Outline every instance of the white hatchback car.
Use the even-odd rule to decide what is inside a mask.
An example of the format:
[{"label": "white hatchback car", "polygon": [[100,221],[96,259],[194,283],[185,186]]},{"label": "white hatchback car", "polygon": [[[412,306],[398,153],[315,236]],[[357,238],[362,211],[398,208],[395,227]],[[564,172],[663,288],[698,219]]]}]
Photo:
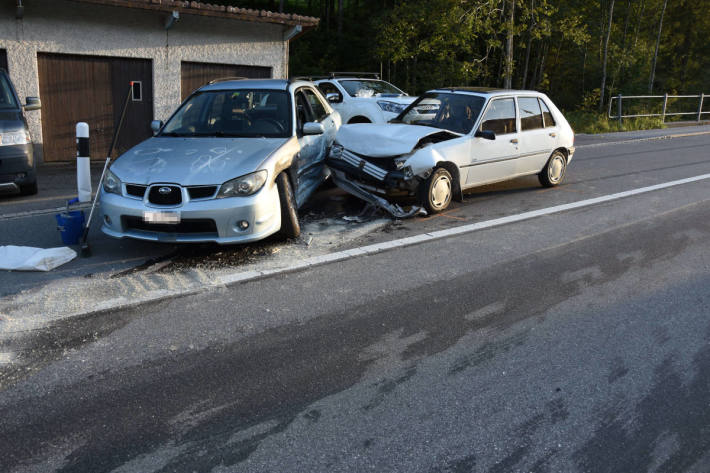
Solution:
[{"label": "white hatchback car", "polygon": [[331,73],[328,79],[313,80],[334,109],[338,111],[344,123],[385,123],[396,117],[416,99],[390,83],[379,79],[379,74],[349,73]]},{"label": "white hatchback car", "polygon": [[[523,176],[537,174],[542,185],[550,187],[560,184],[564,179],[567,167],[574,154],[574,133],[564,116],[546,95],[538,92],[477,88],[449,88],[428,91],[388,124],[341,126],[326,163],[331,169],[335,183],[347,191],[400,217],[410,216],[424,208],[429,214],[445,210],[453,199],[461,200],[465,189]],[[419,205],[405,212],[395,201],[407,197],[416,197]]]}]

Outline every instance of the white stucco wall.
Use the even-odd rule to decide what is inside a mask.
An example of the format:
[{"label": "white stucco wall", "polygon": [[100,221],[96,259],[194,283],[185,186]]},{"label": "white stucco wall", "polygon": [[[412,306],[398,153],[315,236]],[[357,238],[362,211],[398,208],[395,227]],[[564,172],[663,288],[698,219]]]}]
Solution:
[{"label": "white stucco wall", "polygon": [[[26,3],[24,18],[17,21],[12,2],[3,2],[0,8],[0,49],[7,49],[8,70],[22,101],[28,96],[39,96],[37,53],[44,52],[152,59],[153,66],[154,119],[166,120],[180,102],[180,63],[184,61],[263,66],[271,67],[274,79],[288,76],[288,44],[282,40],[286,27],[275,24],[247,22],[195,15],[182,15],[179,22],[167,32],[164,27],[166,13],[76,3],[64,0],[34,0]],[[25,113],[35,143],[42,143],[41,111]]]}]

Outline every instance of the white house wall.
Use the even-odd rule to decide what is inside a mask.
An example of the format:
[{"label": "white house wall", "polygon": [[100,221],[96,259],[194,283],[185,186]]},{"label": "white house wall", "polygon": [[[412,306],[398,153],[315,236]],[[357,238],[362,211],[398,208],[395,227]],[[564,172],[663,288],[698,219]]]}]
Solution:
[{"label": "white house wall", "polygon": [[[24,18],[17,21],[11,2],[4,2],[0,7],[0,49],[6,49],[9,72],[22,101],[28,96],[39,96],[37,52],[152,59],[153,63],[154,119],[166,120],[180,103],[181,93],[181,80],[180,65],[183,61],[260,66],[271,67],[274,78],[287,77],[288,45],[283,40],[285,27],[281,25],[249,22],[194,15],[182,15],[178,23],[166,31],[164,27],[166,13],[77,3],[63,0],[36,0],[26,3]],[[41,112],[27,112],[26,116],[35,143],[42,143]]]}]

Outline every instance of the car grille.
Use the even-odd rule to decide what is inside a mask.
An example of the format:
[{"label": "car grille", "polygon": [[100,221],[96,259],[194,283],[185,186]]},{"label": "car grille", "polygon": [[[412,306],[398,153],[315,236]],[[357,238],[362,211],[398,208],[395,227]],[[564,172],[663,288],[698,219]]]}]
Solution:
[{"label": "car grille", "polygon": [[387,175],[387,171],[361,158],[356,154],[344,149],[341,154],[339,159],[341,159],[351,165],[358,168],[369,175],[380,181],[384,181]]},{"label": "car grille", "polygon": [[126,193],[130,196],[137,197],[142,199],[144,197],[147,186],[144,185],[126,184]]},{"label": "car grille", "polygon": [[188,192],[191,200],[199,199],[203,199],[213,197],[217,189],[217,186],[196,186],[192,187],[188,187]]},{"label": "car grille", "polygon": [[[148,196],[148,201],[153,204],[160,205],[176,205],[182,203],[182,194],[180,186],[168,185],[155,185],[150,188]],[[169,189],[169,192],[163,193],[159,191],[162,189]]]},{"label": "car grille", "polygon": [[145,222],[142,218],[133,216],[122,216],[122,222],[124,230],[135,230],[164,233],[203,234],[217,234],[217,227],[215,221],[211,219],[185,219],[176,224],[157,224]]}]

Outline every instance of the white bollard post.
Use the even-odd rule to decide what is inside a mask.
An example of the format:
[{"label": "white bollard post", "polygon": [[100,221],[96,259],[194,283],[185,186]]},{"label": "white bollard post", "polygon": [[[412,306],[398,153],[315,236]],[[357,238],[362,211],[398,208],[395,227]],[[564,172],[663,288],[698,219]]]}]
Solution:
[{"label": "white bollard post", "polygon": [[92,189],[90,169],[89,125],[83,121],[76,124],[77,163],[77,182],[79,202],[87,202],[91,201],[92,193]]}]

